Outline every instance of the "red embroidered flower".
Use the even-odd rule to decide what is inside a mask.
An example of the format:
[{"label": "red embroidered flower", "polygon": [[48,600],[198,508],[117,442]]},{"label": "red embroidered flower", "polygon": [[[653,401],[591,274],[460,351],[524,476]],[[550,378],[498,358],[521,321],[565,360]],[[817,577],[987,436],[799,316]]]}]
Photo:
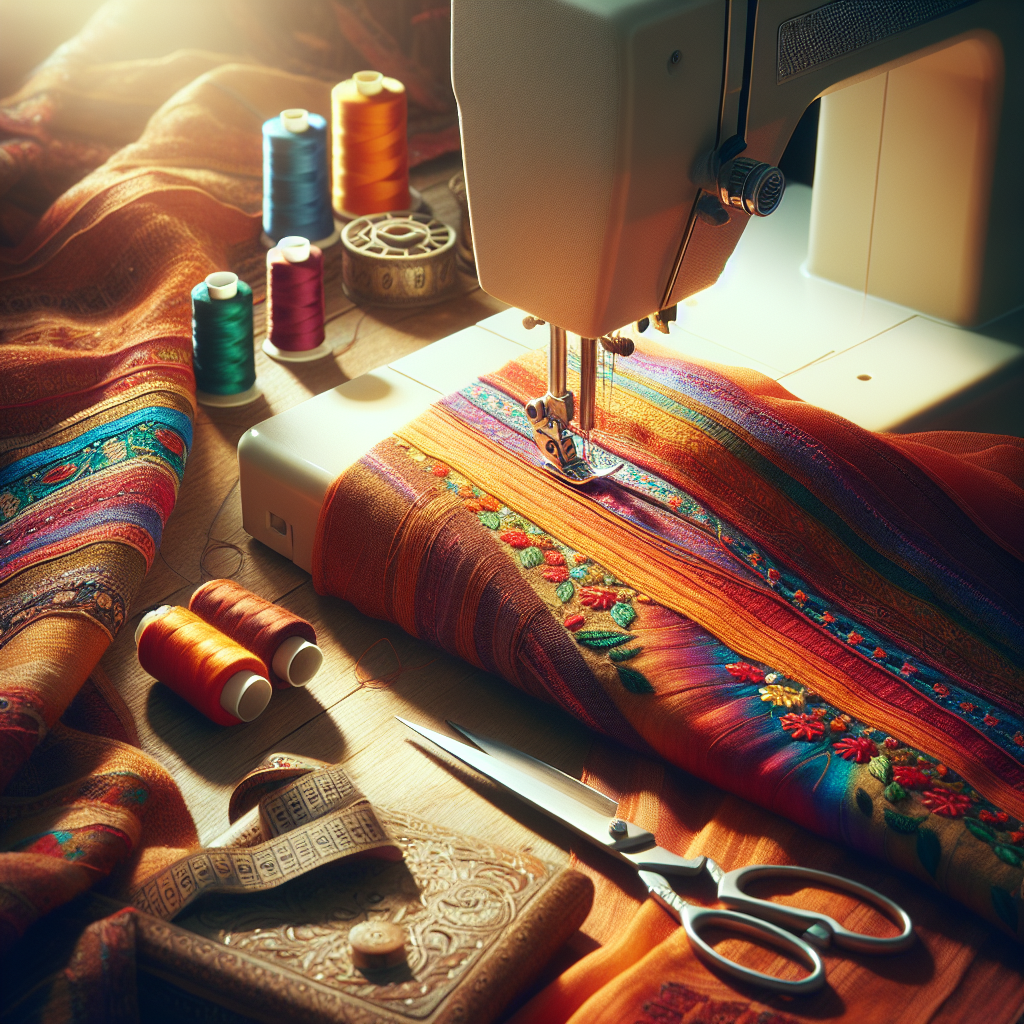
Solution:
[{"label": "red embroidered flower", "polygon": [[978,814],[978,818],[983,822],[993,824],[1006,824],[1009,819],[1008,813],[1004,811],[999,811],[993,813],[983,808]]},{"label": "red embroidered flower", "polygon": [[975,705],[970,702],[960,702],[959,706],[961,710],[967,713],[972,713],[975,709]]},{"label": "red embroidered flower", "polygon": [[823,622],[826,624],[832,624],[835,620],[835,618],[829,611],[823,612],[821,617]]},{"label": "red embroidered flower", "polygon": [[677,496],[669,499],[668,502],[669,507],[676,511],[680,507],[682,503],[681,499]]},{"label": "red embroidered flower", "polygon": [[935,769],[939,776],[944,777],[948,774],[948,768],[944,764],[940,763],[936,765]]},{"label": "red embroidered flower", "polygon": [[1000,720],[994,716],[990,714],[986,714],[983,720],[985,726],[994,727],[1000,724]]},{"label": "red embroidered flower", "polygon": [[870,739],[863,737],[846,737],[836,742],[835,749],[845,760],[852,760],[859,764],[866,764],[878,753],[876,745]]},{"label": "red embroidered flower", "polygon": [[618,602],[618,596],[615,591],[599,586],[583,587],[580,592],[580,599],[583,604],[596,610],[605,610],[609,609]]},{"label": "red embroidered flower", "polygon": [[941,683],[934,683],[932,688],[935,693],[941,697],[948,696],[949,692],[948,687]]},{"label": "red embroidered flower", "polygon": [[565,567],[559,566],[553,566],[545,568],[542,574],[544,579],[556,584],[564,582],[569,579],[569,572]]},{"label": "red embroidered flower", "polygon": [[901,746],[900,741],[889,735],[884,741],[884,746],[890,750],[896,750]]},{"label": "red embroidered flower", "polygon": [[904,676],[908,677],[917,673],[917,668],[906,661],[901,667],[900,672]]},{"label": "red embroidered flower", "polygon": [[819,706],[812,708],[811,713],[817,717],[822,718],[826,717],[828,713],[827,708]]},{"label": "red embroidered flower", "polygon": [[860,644],[863,640],[863,636],[855,631],[851,631],[847,634],[846,641],[849,643],[855,645]]},{"label": "red embroidered flower", "polygon": [[926,808],[939,815],[950,817],[961,817],[971,805],[971,799],[966,795],[942,789],[924,791],[922,797],[922,802]]},{"label": "red embroidered flower", "polygon": [[539,549],[546,550],[554,550],[554,542],[549,538],[545,536],[534,536],[531,541],[533,546]]},{"label": "red embroidered flower", "polygon": [[730,535],[726,534],[722,534],[721,539],[724,544],[730,545],[734,543],[734,539]]},{"label": "red embroidered flower", "polygon": [[807,597],[806,593],[801,590],[796,590],[793,595],[794,602],[799,605],[803,605],[806,601]]},{"label": "red embroidered flower", "polygon": [[440,478],[447,476],[451,469],[446,464],[438,462],[434,464],[431,470],[432,474]]},{"label": "red embroidered flower", "polygon": [[872,657],[878,660],[883,660],[887,657],[887,653],[881,647],[877,646],[872,653]]},{"label": "red embroidered flower", "polygon": [[797,740],[814,741],[820,739],[824,734],[824,727],[821,719],[812,714],[804,714],[789,713],[780,717],[780,722],[784,730],[789,733],[792,739]]},{"label": "red embroidered flower", "polygon": [[1010,841],[1015,845],[1020,845],[1024,844],[1024,830],[1010,832],[1009,835]]},{"label": "red embroidered flower", "polygon": [[53,468],[46,473],[42,478],[42,482],[46,484],[51,484],[60,482],[66,479],[75,473],[77,469],[76,465],[72,463],[67,463]]},{"label": "red embroidered flower", "polygon": [[578,552],[574,554],[574,560],[577,565],[583,564],[589,561],[589,557],[582,553]]},{"label": "red embroidered flower", "polygon": [[750,552],[747,556],[747,560],[756,567],[759,563],[763,561],[763,556],[756,552]]},{"label": "red embroidered flower", "polygon": [[154,436],[163,446],[176,455],[182,454],[184,450],[184,444],[178,435],[174,432],[165,428],[157,428],[154,432]]},{"label": "red embroidered flower", "polygon": [[762,682],[765,677],[764,671],[758,667],[745,662],[739,662],[726,665],[727,670],[733,677],[742,682]]},{"label": "red embroidered flower", "polygon": [[931,779],[917,768],[906,766],[898,766],[893,769],[893,776],[895,781],[905,788],[917,788],[931,783]]},{"label": "red embroidered flower", "polygon": [[581,614],[575,614],[567,617],[564,621],[564,627],[571,631],[576,631],[585,624],[585,617]]},{"label": "red embroidered flower", "polygon": [[496,512],[500,509],[501,504],[497,499],[490,495],[482,495],[479,500],[480,505],[483,510],[491,512]]},{"label": "red embroidered flower", "polygon": [[847,731],[847,724],[840,718],[834,718],[829,722],[829,727],[832,732],[843,732]]},{"label": "red embroidered flower", "polygon": [[1019,731],[1013,735],[1013,741],[1016,745],[1020,746],[1024,746],[1024,733]]},{"label": "red embroidered flower", "polygon": [[524,532],[520,530],[510,530],[504,532],[500,535],[502,540],[514,548],[520,549],[532,546],[529,536]]},{"label": "red embroidered flower", "polygon": [[565,557],[558,551],[549,551],[544,554],[544,559],[547,564],[553,566],[564,566],[566,563]]},{"label": "red embroidered flower", "polygon": [[767,577],[769,581],[773,582],[777,582],[780,578],[780,574],[778,570],[773,568],[769,568],[767,572]]}]

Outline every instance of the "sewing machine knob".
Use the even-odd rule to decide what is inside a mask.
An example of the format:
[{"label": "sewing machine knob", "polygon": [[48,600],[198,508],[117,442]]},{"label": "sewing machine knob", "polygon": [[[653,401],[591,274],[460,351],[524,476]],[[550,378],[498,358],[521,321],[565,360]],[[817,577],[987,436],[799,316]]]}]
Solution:
[{"label": "sewing machine knob", "polygon": [[531,315],[528,315],[523,318],[522,324],[525,329],[530,330],[537,326],[544,325],[545,321]]},{"label": "sewing machine knob", "polygon": [[785,179],[779,168],[745,157],[737,157],[722,165],[718,175],[718,194],[723,205],[735,207],[755,216],[767,216],[777,208],[785,190]]}]

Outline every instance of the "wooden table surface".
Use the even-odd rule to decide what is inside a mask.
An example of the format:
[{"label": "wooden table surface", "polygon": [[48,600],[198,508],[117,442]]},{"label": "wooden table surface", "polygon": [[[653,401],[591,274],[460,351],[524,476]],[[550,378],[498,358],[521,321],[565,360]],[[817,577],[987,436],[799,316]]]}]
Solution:
[{"label": "wooden table surface", "polygon": [[[130,619],[100,663],[134,712],[143,748],[169,769],[180,786],[205,844],[227,829],[228,796],[236,781],[272,751],[283,750],[343,764],[370,799],[379,805],[400,809],[513,848],[525,848],[552,862],[567,862],[567,833],[482,780],[425,753],[394,718],[397,713],[443,730],[445,718],[497,735],[566,770],[578,775],[590,741],[585,728],[567,715],[512,688],[509,684],[412,638],[393,625],[364,616],[344,601],[315,594],[309,574],[247,535],[242,529],[236,445],[247,428],[304,400],[505,309],[466,276],[464,293],[442,304],[410,311],[354,307],[340,289],[341,244],[326,251],[327,338],[336,347],[333,357],[306,364],[280,364],[266,357],[257,345],[256,367],[264,398],[236,410],[200,407],[182,489],[163,536],[160,552],[136,600]],[[306,689],[275,691],[270,705],[255,722],[230,728],[216,726],[151,677],[137,663],[133,629],[144,611],[164,603],[185,605],[200,582],[226,576],[313,622],[325,657],[324,667]],[[462,166],[457,155],[433,162],[411,178],[438,218],[457,227],[459,211],[446,182]],[[254,285],[264,273],[261,258],[238,271]],[[263,304],[256,311],[256,339],[262,338]]]}]

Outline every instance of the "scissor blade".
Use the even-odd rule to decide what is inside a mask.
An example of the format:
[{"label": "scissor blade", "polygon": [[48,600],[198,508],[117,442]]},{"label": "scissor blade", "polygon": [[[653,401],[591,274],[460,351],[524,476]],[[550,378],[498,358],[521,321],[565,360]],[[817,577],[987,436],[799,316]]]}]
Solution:
[{"label": "scissor blade", "polygon": [[464,735],[467,739],[498,760],[513,766],[559,790],[600,814],[607,820],[617,816],[617,802],[606,795],[544,762],[499,741],[475,733],[448,719],[447,724]]},{"label": "scissor blade", "polygon": [[399,717],[399,721],[453,756],[504,787],[532,806],[556,820],[591,842],[613,853],[653,843],[654,836],[628,823],[627,835],[615,838],[609,832],[609,817],[540,779],[498,759],[483,751]]}]

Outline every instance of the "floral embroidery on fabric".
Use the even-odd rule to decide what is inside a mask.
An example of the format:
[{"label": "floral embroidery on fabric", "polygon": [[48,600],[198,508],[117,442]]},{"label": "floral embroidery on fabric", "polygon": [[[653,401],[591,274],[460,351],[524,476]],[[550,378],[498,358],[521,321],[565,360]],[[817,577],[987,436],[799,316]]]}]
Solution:
[{"label": "floral embroidery on fabric", "polygon": [[[667,509],[711,537],[807,619],[894,676],[906,682],[950,712],[966,720],[1003,749],[1017,755],[1013,747],[1024,747],[1024,723],[1002,723],[995,709],[978,700],[977,696],[943,679],[940,673],[895,648],[891,640],[884,639],[813,592],[804,579],[776,564],[759,546],[730,526],[692,496],[648,471],[610,454],[591,441],[591,458],[596,462],[624,462],[616,477],[647,499]],[[470,404],[528,439],[533,433],[521,407],[492,386],[478,381],[458,393]]]},{"label": "floral embroidery on fabric", "polygon": [[721,1000],[699,992],[682,982],[669,982],[662,985],[657,997],[642,1006],[643,1017],[636,1020],[635,1024],[713,1024],[797,1024],[795,1019],[761,1004],[743,1000]]}]

